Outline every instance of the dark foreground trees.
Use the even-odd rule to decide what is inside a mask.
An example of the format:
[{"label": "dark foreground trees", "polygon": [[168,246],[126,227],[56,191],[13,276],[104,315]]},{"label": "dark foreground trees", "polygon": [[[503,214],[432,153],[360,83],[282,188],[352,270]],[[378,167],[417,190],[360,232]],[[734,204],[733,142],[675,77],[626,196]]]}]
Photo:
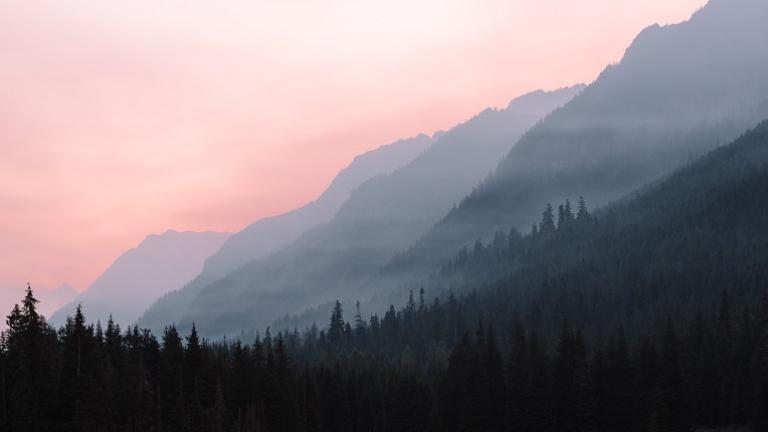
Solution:
[{"label": "dark foreground trees", "polygon": [[[37,312],[33,293],[29,289],[22,303],[11,312],[1,343],[2,405],[0,409],[2,431],[480,431],[688,431],[697,426],[751,425],[756,430],[764,430],[768,391],[768,299],[742,312],[731,311],[726,293],[715,312],[698,314],[690,323],[669,316],[662,331],[629,341],[621,327],[614,328],[606,338],[587,341],[582,331],[562,322],[552,338],[523,320],[513,319],[501,328],[470,318],[455,298],[390,311],[383,319],[358,320],[355,329],[332,336],[325,331],[281,332],[273,336],[269,331],[249,343],[240,341],[211,343],[200,339],[195,328],[185,337],[169,326],[160,339],[135,327],[122,332],[114,323],[87,325],[81,310],[56,333]],[[330,332],[344,320],[338,307],[331,318]]]}]

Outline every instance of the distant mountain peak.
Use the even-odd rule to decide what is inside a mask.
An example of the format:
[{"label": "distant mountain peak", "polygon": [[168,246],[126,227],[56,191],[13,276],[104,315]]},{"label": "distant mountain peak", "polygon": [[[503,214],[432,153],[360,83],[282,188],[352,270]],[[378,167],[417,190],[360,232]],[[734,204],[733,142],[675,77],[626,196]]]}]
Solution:
[{"label": "distant mountain peak", "polygon": [[543,90],[541,89],[524,94],[513,99],[508,103],[505,109],[515,111],[535,114],[543,116],[551,112],[553,104],[557,105],[556,108],[561,104],[566,103],[571,100],[568,98],[564,98],[563,95],[575,96],[583,90],[587,85],[580,83],[571,86],[567,86],[552,90]]},{"label": "distant mountain peak", "polygon": [[325,191],[316,199],[301,207],[276,216],[259,219],[232,236],[222,245],[221,250],[206,260],[201,278],[206,280],[224,275],[253,260],[267,255],[291,243],[302,233],[311,228],[328,222],[353,190],[372,177],[389,173],[408,163],[428,148],[435,141],[423,132],[413,137],[400,139],[392,143],[383,145],[358,155],[337,174]]},{"label": "distant mountain peak", "polygon": [[51,321],[55,324],[63,323],[67,315],[71,315],[76,305],[82,303],[84,312],[89,319],[105,321],[112,314],[115,321],[121,324],[127,324],[136,321],[141,313],[159,296],[188,282],[202,269],[203,261],[217,250],[228,237],[229,233],[182,231],[169,229],[160,234],[149,234],[139,245],[124,252],[92,283],[90,287],[51,316]]}]

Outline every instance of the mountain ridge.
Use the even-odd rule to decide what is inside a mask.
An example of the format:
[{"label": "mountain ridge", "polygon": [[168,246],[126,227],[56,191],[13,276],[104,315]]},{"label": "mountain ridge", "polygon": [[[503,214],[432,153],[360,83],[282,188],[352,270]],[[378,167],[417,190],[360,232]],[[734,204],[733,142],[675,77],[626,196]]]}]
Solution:
[{"label": "mountain ridge", "polygon": [[[176,323],[183,327],[195,322],[202,327],[213,317],[219,316],[231,306],[229,302],[237,303],[238,317],[245,322],[266,319],[284,306],[287,312],[294,309],[296,303],[310,302],[359,285],[360,279],[384,262],[392,252],[412,241],[413,237],[425,232],[438,216],[446,212],[486,175],[524,131],[553,109],[565,103],[581,90],[582,86],[577,85],[544,93],[530,93],[517,98],[505,109],[487,109],[447,131],[425,152],[406,165],[388,175],[372,178],[353,191],[330,222],[305,232],[294,244],[262,260],[255,261],[203,289],[191,304],[185,318]],[[251,310],[245,311],[246,305],[251,305]],[[258,292],[259,300],[252,298]]]},{"label": "mountain ridge", "polygon": [[79,304],[89,311],[89,315],[95,319],[106,323],[110,315],[116,323],[124,326],[136,322],[140,315],[167,287],[186,282],[201,270],[204,259],[217,250],[230,234],[210,231],[202,232],[167,230],[163,233],[147,235],[138,245],[123,252],[110,265],[86,290],[52,314],[50,320],[53,325],[62,325],[68,316],[72,316]]},{"label": "mountain ridge", "polygon": [[[635,38],[620,62],[609,66],[577,97],[526,133],[487,179],[427,233],[383,268],[384,278],[371,282],[382,290],[404,283],[415,274],[422,278],[451,252],[470,244],[478,237],[487,238],[496,231],[510,228],[525,229],[540,211],[538,200],[557,202],[582,193],[591,202],[601,205],[662,176],[697,156],[734,138],[768,114],[768,60],[752,54],[768,47],[768,33],[760,22],[768,16],[767,4],[752,0],[734,0],[740,5],[736,12],[717,3],[708,4],[685,22],[666,26],[650,25]],[[742,43],[736,51],[728,44]]]},{"label": "mountain ridge", "polygon": [[[336,175],[326,190],[316,199],[300,207],[282,214],[259,219],[233,235],[225,242],[217,252],[206,259],[202,271],[186,284],[177,286],[155,300],[142,315],[142,323],[159,328],[170,322],[176,322],[183,311],[196,295],[210,283],[242,267],[251,261],[272,253],[289,244],[306,231],[320,224],[327,222],[338,210],[355,188],[369,179],[392,171],[412,160],[431,146],[434,138],[440,134],[439,130],[431,137],[423,133],[410,138],[404,138],[358,155]],[[172,309],[166,305],[175,305]]]}]

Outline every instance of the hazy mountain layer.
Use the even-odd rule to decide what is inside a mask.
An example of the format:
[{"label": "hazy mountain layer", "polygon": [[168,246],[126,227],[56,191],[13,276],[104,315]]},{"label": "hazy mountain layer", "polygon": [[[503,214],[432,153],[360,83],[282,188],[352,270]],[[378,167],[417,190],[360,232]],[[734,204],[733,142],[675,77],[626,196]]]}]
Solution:
[{"label": "hazy mountain layer", "polygon": [[135,322],[144,310],[159,296],[167,292],[169,288],[183,285],[200,272],[204,260],[217,250],[230,234],[225,233],[207,232],[179,232],[170,230],[160,235],[150,235],[136,247],[124,253],[85,291],[53,314],[49,320],[55,325],[62,325],[68,315],[73,315],[78,304],[82,304],[93,321],[106,322],[110,314],[116,323],[123,325]]},{"label": "hazy mountain layer", "polygon": [[[52,315],[57,310],[70,302],[78,296],[78,292],[71,286],[65,283],[56,288],[45,290],[46,289],[36,291],[37,298],[40,302],[39,306],[40,312],[47,317]],[[18,292],[22,292],[22,290],[18,290]]]},{"label": "hazy mountain layer", "polygon": [[196,322],[211,332],[233,332],[245,327],[267,323],[281,315],[338,295],[352,295],[365,279],[397,251],[403,249],[461,200],[495,165],[524,132],[552,110],[564,104],[582,89],[581,85],[552,92],[537,91],[514,100],[503,110],[489,109],[444,134],[426,151],[409,164],[388,175],[373,178],[356,189],[330,222],[307,232],[289,247],[265,259],[256,261],[205,288],[191,305],[180,324],[184,326]]},{"label": "hazy mountain layer", "polygon": [[574,100],[528,132],[510,152],[491,176],[405,253],[395,258],[371,285],[380,293],[428,272],[462,246],[511,227],[527,230],[540,213],[542,202],[557,202],[583,194],[590,203],[601,205],[664,175],[694,157],[730,140],[768,115],[768,56],[757,54],[768,52],[768,2],[756,0],[713,0],[685,23],[662,27],[654,25],[641,32],[630,46],[619,64],[610,66]]},{"label": "hazy mountain layer", "polygon": [[351,191],[373,177],[387,174],[410,162],[429,147],[433,141],[432,137],[422,134],[415,137],[399,140],[358,156],[345,168],[339,172],[330,185],[319,198],[299,208],[280,215],[259,220],[229,238],[216,253],[206,260],[202,272],[185,286],[178,285],[170,288],[175,289],[152,304],[142,320],[143,325],[160,328],[169,323],[178,321],[189,304],[205,286],[219,278],[238,269],[242,265],[276,251],[296,240],[302,233],[311,228],[328,222],[348,198]]},{"label": "hazy mountain layer", "polygon": [[206,260],[202,274],[209,278],[221,277],[235,270],[242,265],[272,252],[294,241],[301,233],[314,226],[328,222],[347,199],[351,191],[370,178],[387,174],[407,164],[428,148],[433,139],[423,134],[415,137],[401,140],[378,148],[358,156],[336,176],[331,184],[320,197],[304,206],[281,215],[262,219],[250,225],[232,236],[224,243],[219,251]]}]

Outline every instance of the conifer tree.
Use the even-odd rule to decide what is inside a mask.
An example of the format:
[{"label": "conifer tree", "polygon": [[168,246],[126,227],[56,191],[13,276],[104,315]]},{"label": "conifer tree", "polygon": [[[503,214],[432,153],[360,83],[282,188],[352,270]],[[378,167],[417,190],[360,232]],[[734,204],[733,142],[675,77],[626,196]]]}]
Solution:
[{"label": "conifer tree", "polygon": [[587,206],[583,196],[580,196],[578,201],[577,208],[576,220],[581,221],[583,221],[589,218],[589,214]]},{"label": "conifer tree", "polygon": [[344,335],[344,331],[345,323],[343,317],[343,311],[342,307],[341,302],[337,300],[334,307],[330,322],[330,325],[328,329],[328,339],[330,343],[338,346],[342,342]]},{"label": "conifer tree", "polygon": [[545,210],[542,214],[542,219],[540,225],[539,231],[543,234],[549,234],[555,231],[556,229],[552,205],[548,203],[546,206]]},{"label": "conifer tree", "polygon": [[566,212],[563,204],[558,205],[558,211],[557,228],[558,230],[562,230],[566,228],[568,222]]}]

